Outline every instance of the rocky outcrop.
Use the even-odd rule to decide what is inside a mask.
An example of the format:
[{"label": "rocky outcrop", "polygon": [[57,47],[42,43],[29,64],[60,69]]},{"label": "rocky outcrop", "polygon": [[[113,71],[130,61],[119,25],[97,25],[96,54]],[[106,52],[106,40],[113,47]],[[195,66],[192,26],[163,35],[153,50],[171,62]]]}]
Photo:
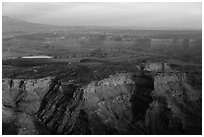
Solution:
[{"label": "rocky outcrop", "polygon": [[[40,107],[40,103],[44,95],[45,95],[49,88],[49,86],[51,82],[51,78],[49,77],[45,77],[47,78],[37,79],[3,79],[2,82],[2,97],[3,95],[2,102],[2,120],[3,134],[38,134],[38,130],[35,124],[35,114],[38,110]],[[11,126],[14,128],[10,129],[10,127]]]},{"label": "rocky outcrop", "polygon": [[147,127],[149,128],[150,134],[201,134],[202,124],[202,100],[199,91],[193,90],[191,86],[187,83],[187,79],[185,73],[174,73],[171,72],[163,74],[157,74],[154,78],[154,89],[152,97],[153,97],[153,101],[150,105],[149,109],[147,110],[145,122]]},{"label": "rocky outcrop", "polygon": [[[151,81],[151,78],[139,76],[138,77],[130,73],[120,73],[98,82],[94,82],[90,84],[84,89],[85,107],[86,112],[88,112],[88,117],[92,134],[142,134],[138,130],[136,126],[137,121],[141,120],[149,104],[152,100],[151,99],[150,94],[153,89],[153,81]],[[150,86],[145,89],[145,88],[146,85]],[[140,105],[143,104],[143,107]],[[140,91],[143,90],[143,92]]]},{"label": "rocky outcrop", "polygon": [[[3,122],[7,123],[15,121],[18,134],[38,134],[43,133],[36,129],[35,119],[42,125],[50,130],[49,134],[94,134],[99,135],[106,134],[201,134],[202,120],[202,103],[201,92],[192,88],[187,82],[187,78],[185,74],[177,71],[172,71],[168,65],[164,65],[165,71],[160,72],[161,70],[161,63],[150,63],[146,67],[146,71],[141,71],[141,73],[121,73],[109,76],[109,77],[99,81],[94,81],[84,87],[70,82],[62,82],[56,78],[52,79],[50,78],[38,79],[36,83],[31,80],[25,80],[21,82],[23,80],[13,80],[13,83],[8,79],[3,80],[3,96],[6,96],[3,100]],[[24,92],[20,92],[22,96],[18,97],[21,103],[16,103],[12,96],[19,96],[13,94],[17,91],[21,91],[26,89],[28,96],[24,95]],[[30,103],[26,104],[23,100],[30,100]],[[20,111],[20,113],[16,115],[16,110]],[[19,128],[19,124],[21,126],[27,128]],[[6,127],[5,123],[3,127]]]},{"label": "rocky outcrop", "polygon": [[44,97],[42,101],[41,106],[37,114],[38,119],[45,125],[53,131],[53,134],[89,134],[86,116],[86,114],[83,109],[83,93],[81,89],[80,89],[75,85],[74,84],[62,85],[60,81],[56,83],[52,83],[54,84],[50,87],[50,89]]},{"label": "rocky outcrop", "polygon": [[169,65],[170,64],[168,64],[165,62],[149,62],[144,65],[144,69],[145,71],[154,72],[163,72],[163,73],[172,71]]},{"label": "rocky outcrop", "polygon": [[91,130],[93,134],[108,134],[106,133],[112,134],[115,132],[119,132],[123,133],[127,132],[129,123],[133,120],[133,117],[131,111],[131,104],[130,100],[131,96],[134,92],[135,89],[134,82],[131,78],[131,74],[121,74],[119,75],[111,76],[111,77],[98,82],[94,82],[88,85],[84,90],[85,106],[86,112],[88,112],[88,118],[91,126]]},{"label": "rocky outcrop", "polygon": [[[38,110],[40,106],[40,102],[48,90],[51,82],[51,78],[49,77],[45,77],[47,78],[37,79],[3,79],[2,84],[2,96],[4,97],[2,100],[4,106],[12,107],[15,108],[16,102],[16,101],[18,102],[19,101],[18,98],[21,98],[21,102],[19,108],[22,104],[24,106],[22,106],[24,110],[29,110],[26,112],[31,113],[38,111]],[[26,103],[28,103],[29,101],[29,105],[33,104],[33,106],[27,106],[26,108]],[[21,97],[22,95],[22,99]],[[24,95],[25,94],[27,95]]]},{"label": "rocky outcrop", "polygon": [[38,119],[45,125],[54,131],[53,134],[143,134],[137,127],[137,122],[145,118],[144,116],[147,108],[152,101],[150,94],[153,89],[153,79],[148,76],[139,75],[137,76],[131,73],[120,73],[100,81],[93,82],[83,87],[78,87],[73,84],[64,85],[60,82],[53,85],[44,97],[42,101],[41,106],[37,114]]}]

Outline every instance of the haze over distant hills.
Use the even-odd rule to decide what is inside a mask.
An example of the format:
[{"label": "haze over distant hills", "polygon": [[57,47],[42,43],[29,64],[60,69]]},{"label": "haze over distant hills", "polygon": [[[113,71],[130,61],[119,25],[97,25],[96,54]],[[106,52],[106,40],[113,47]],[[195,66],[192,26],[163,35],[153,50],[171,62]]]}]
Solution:
[{"label": "haze over distant hills", "polygon": [[[162,54],[176,55],[184,54],[187,56],[191,55],[196,58],[201,55],[202,31],[200,30],[178,30],[155,28],[129,27],[86,26],[60,26],[32,23],[21,20],[16,19],[5,16],[3,16],[3,38],[11,38],[13,39],[2,41],[4,42],[3,47],[5,56],[10,55],[11,51],[8,51],[8,47],[13,50],[14,56],[21,56],[21,54],[30,55],[28,54],[45,53],[55,56],[57,48],[59,55],[66,51],[75,54],[74,52],[81,54],[86,51],[88,53],[94,49],[101,52],[105,52],[103,54],[109,53],[111,48],[115,50],[116,49],[130,50],[139,51],[143,51]],[[48,42],[49,44],[48,48],[43,45]],[[63,53],[64,55],[69,54],[67,53]],[[31,53],[27,52],[30,51]]]},{"label": "haze over distant hills", "polygon": [[3,4],[2,33],[2,134],[9,135],[53,135],[159,135],[185,135],[202,134],[202,21],[202,4],[191,2],[168,2],[122,3],[116,2],[112,3],[78,2],[55,3],[51,2],[9,2]]},{"label": "haze over distant hills", "polygon": [[109,29],[107,28],[116,29],[129,29],[136,30],[134,29],[143,30],[200,30],[200,28],[173,28],[155,27],[144,27],[126,26],[127,27],[121,26],[61,26],[45,24],[41,24],[29,22],[22,20],[18,20],[20,19],[13,18],[6,16],[2,16],[2,30],[4,34],[11,33],[23,33],[30,32],[28,33],[37,32],[54,31],[66,31],[67,29],[70,30],[72,28],[78,29],[76,28],[84,29],[89,28],[87,29],[94,28],[98,28]]},{"label": "haze over distant hills", "polygon": [[118,26],[147,27],[165,27],[178,28],[182,27],[189,28],[195,28],[202,27],[202,4],[198,2],[144,2],[146,3],[140,2],[102,2],[67,2],[63,3],[59,2],[48,2],[44,3],[40,2],[28,3],[11,3],[13,2],[3,4],[3,15],[20,19],[35,23],[46,24],[60,25],[67,26]]},{"label": "haze over distant hills", "polygon": [[[55,26],[50,25],[46,25],[40,24],[32,23],[17,19],[11,18],[7,16],[3,16],[2,19],[2,27],[3,25],[2,30],[4,35],[5,32],[5,34],[10,33],[23,33],[30,32],[28,33],[43,31],[47,31],[53,28]],[[55,27],[57,27],[56,25]]]}]

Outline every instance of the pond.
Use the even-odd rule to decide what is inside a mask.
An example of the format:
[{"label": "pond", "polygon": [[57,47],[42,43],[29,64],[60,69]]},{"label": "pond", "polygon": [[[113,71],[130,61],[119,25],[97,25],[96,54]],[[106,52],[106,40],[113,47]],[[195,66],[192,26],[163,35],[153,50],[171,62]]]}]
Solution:
[{"label": "pond", "polygon": [[24,56],[21,58],[27,59],[31,59],[44,58],[48,59],[53,58],[55,57],[43,55],[38,55],[36,56]]}]

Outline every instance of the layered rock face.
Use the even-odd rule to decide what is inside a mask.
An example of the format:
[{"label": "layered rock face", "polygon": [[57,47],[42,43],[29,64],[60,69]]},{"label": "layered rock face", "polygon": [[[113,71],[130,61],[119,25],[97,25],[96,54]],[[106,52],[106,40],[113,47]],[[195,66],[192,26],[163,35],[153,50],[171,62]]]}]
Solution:
[{"label": "layered rock face", "polygon": [[133,117],[131,111],[131,104],[130,100],[131,96],[134,92],[135,89],[134,82],[131,78],[131,74],[119,74],[121,75],[111,76],[111,77],[98,82],[94,82],[88,85],[84,90],[85,106],[86,112],[88,112],[88,118],[90,122],[92,134],[107,134],[107,130],[110,134],[116,132],[122,132],[120,133],[127,132],[128,128],[128,124],[133,120]]},{"label": "layered rock face", "polygon": [[[18,97],[22,94],[18,92],[26,93],[24,91],[28,92],[27,93],[26,97],[23,99],[25,103],[28,102],[32,102],[33,104],[33,108],[32,106],[33,112],[36,112],[40,106],[40,102],[48,90],[51,83],[51,78],[49,77],[45,77],[47,78],[37,79],[3,79],[2,83],[2,87],[3,105],[9,106],[11,107],[15,107],[15,102]],[[29,109],[28,112],[30,111]],[[25,108],[24,109],[25,111]]]},{"label": "layered rock face", "polygon": [[171,46],[174,41],[174,39],[151,39],[151,48],[163,48],[161,49]]},{"label": "layered rock face", "polygon": [[144,67],[144,70],[146,71],[153,72],[157,72],[155,73],[160,72],[168,72],[172,71],[170,67],[167,63],[163,62],[164,63],[160,62],[155,62],[151,63],[146,63]]},{"label": "layered rock face", "polygon": [[[130,73],[122,73],[110,77],[110,78],[105,79],[98,82],[94,82],[90,84],[84,89],[85,107],[86,112],[88,112],[88,119],[90,123],[90,126],[92,134],[141,134],[142,131],[138,131],[136,125],[139,120],[142,119],[142,115],[144,115],[148,105],[152,102],[150,94],[153,89],[153,81],[148,77],[138,76],[138,77]],[[150,87],[145,87],[148,85]],[[139,105],[143,105],[142,107]]]},{"label": "layered rock face", "polygon": [[200,39],[191,39],[185,38],[187,39],[180,38],[178,39],[151,39],[151,46],[150,46],[151,48],[162,49],[174,47],[176,47],[180,49],[185,49],[192,48],[196,47],[201,46],[202,40]]},{"label": "layered rock face", "polygon": [[146,113],[146,120],[145,118],[146,125],[149,129],[151,134],[201,134],[202,124],[202,100],[201,91],[196,91],[187,83],[187,79],[185,73],[173,72],[164,73],[164,74],[158,73],[154,78],[154,89],[152,97],[153,101],[150,106]]},{"label": "layered rock face", "polygon": [[86,114],[83,109],[83,94],[82,90],[77,87],[76,85],[72,84],[64,85],[63,86],[61,82],[55,82],[57,83],[53,83],[52,87],[50,89],[44,97],[42,101],[41,106],[37,114],[38,119],[46,126],[50,129],[52,130],[52,134],[90,134],[88,127],[88,122]]},{"label": "layered rock face", "polygon": [[[53,134],[143,134],[136,127],[137,121],[144,119],[144,115],[149,105],[152,101],[150,95],[150,94],[153,89],[153,81],[150,77],[140,76],[135,76],[131,73],[122,73],[110,77],[100,81],[90,83],[90,84],[84,87],[79,88],[72,84],[70,85],[62,85],[62,83],[58,83],[52,87],[44,97],[42,101],[41,107],[37,114],[38,119],[40,119],[42,123],[54,131]],[[143,92],[140,91],[143,89]]]},{"label": "layered rock face", "polygon": [[[2,82],[2,97],[3,95],[2,102],[2,114],[3,130],[3,134],[37,134],[38,132],[37,127],[35,127],[35,114],[38,110],[40,108],[40,104],[43,97],[49,89],[49,86],[51,82],[51,78],[49,77],[45,77],[47,78],[37,79],[36,80],[30,79],[16,79],[12,80],[10,79],[3,79]],[[11,125],[14,128],[10,128]]]},{"label": "layered rock face", "polygon": [[[42,125],[50,130],[49,134],[133,134],[201,134],[202,120],[202,104],[201,91],[194,90],[187,82],[186,74],[184,73],[172,71],[168,65],[164,68],[171,71],[160,72],[161,63],[149,63],[148,71],[137,73],[119,73],[99,81],[94,81],[87,85],[82,87],[78,85],[70,83],[63,83],[56,79],[51,80],[51,78],[38,79],[34,86],[32,80],[27,80],[22,83],[21,80],[14,80],[11,83],[9,79],[5,79],[3,83],[3,95],[5,98],[3,101],[3,122],[8,124],[10,119],[14,118],[17,124],[17,134],[41,134],[34,123],[34,118],[42,124]],[[16,103],[15,99],[12,99],[13,91],[22,91],[18,89],[27,90],[28,96],[24,95],[24,91],[16,100],[20,100],[20,103]],[[34,101],[26,104],[23,100],[27,100],[29,99]],[[19,125],[26,128],[18,128]],[[16,110],[21,112],[17,114]],[[22,121],[24,118],[27,122]]]},{"label": "layered rock face", "polygon": [[168,56],[175,56],[181,58],[179,59],[192,60],[199,60],[195,57],[199,56],[200,58],[202,54],[202,39],[196,38],[191,39],[187,38],[179,38],[175,39],[151,39],[151,45],[149,50],[150,52],[162,54]]}]

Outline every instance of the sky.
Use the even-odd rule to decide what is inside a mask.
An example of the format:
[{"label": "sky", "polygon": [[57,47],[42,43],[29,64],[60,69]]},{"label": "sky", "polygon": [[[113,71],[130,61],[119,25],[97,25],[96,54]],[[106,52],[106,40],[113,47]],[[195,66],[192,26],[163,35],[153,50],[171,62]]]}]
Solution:
[{"label": "sky", "polygon": [[3,3],[3,15],[27,21],[36,23],[57,25],[74,26],[125,26],[148,27],[179,27],[198,28],[202,28],[202,3],[197,2],[193,2],[189,3],[185,2],[177,3],[179,2],[170,2],[162,3],[156,2],[152,3],[148,2],[142,3],[138,2],[126,3],[125,2],[117,3],[116,2],[112,3],[97,2],[95,3],[91,2],[77,3],[70,2],[64,3],[61,2],[57,3],[50,2],[44,3],[40,2],[36,3],[25,3],[19,2],[15,3],[10,2],[6,3]]}]

